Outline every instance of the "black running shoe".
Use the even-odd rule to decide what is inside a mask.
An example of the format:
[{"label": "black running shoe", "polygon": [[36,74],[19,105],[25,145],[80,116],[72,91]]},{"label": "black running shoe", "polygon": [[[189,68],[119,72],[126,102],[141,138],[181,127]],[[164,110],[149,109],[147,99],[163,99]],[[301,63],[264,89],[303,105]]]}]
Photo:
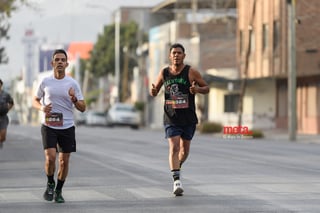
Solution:
[{"label": "black running shoe", "polygon": [[54,181],[53,183],[47,183],[47,187],[46,190],[43,195],[43,198],[48,201],[52,201],[53,199],[55,185]]},{"label": "black running shoe", "polygon": [[65,201],[62,195],[62,192],[58,190],[57,189],[54,193],[54,198],[56,203],[64,203]]}]

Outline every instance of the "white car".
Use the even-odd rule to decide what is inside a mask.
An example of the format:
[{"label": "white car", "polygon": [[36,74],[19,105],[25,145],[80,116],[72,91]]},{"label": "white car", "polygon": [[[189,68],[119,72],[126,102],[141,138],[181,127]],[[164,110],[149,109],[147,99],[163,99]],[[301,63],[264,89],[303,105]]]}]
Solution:
[{"label": "white car", "polygon": [[109,110],[107,114],[107,125],[110,126],[116,126],[114,125],[123,126],[129,126],[134,129],[138,129],[140,125],[141,121],[141,117],[139,112],[137,111],[133,105],[124,103],[115,103]]},{"label": "white car", "polygon": [[77,110],[75,110],[74,117],[74,118],[76,125],[85,125],[86,123],[87,112],[81,112]]},{"label": "white car", "polygon": [[92,126],[105,126],[107,125],[106,114],[107,113],[101,112],[91,110],[86,113],[85,121],[85,125]]}]

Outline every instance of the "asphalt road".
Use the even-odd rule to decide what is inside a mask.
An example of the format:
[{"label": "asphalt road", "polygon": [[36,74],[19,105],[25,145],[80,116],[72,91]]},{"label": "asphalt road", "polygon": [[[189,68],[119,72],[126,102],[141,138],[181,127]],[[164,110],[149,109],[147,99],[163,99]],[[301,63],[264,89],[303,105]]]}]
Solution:
[{"label": "asphalt road", "polygon": [[72,213],[125,212],[135,213],[146,212],[193,212],[209,213],[286,212],[299,212],[303,213],[320,212],[320,144],[314,143],[294,143],[276,139],[250,140],[229,140],[211,135],[197,135],[192,143],[190,156],[182,169],[182,181],[185,191],[184,196],[176,197],[172,195],[172,179],[168,166],[168,147],[162,131],[148,130],[132,130],[128,128],[77,127],[77,152],[72,154],[70,172],[63,190],[66,203],[60,204],[44,201],[42,197],[46,182],[46,177],[43,170],[43,154],[40,136],[40,126],[9,126],[7,140],[0,152],[0,213],[38,213],[65,212]]}]

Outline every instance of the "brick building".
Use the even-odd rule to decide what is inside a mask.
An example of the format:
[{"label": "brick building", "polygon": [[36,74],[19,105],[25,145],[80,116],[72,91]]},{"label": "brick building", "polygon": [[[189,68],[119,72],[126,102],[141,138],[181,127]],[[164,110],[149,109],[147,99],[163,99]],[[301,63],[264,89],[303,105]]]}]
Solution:
[{"label": "brick building", "polygon": [[[246,77],[251,80],[269,79],[270,83],[268,86],[275,94],[268,93],[269,97],[275,100],[264,100],[273,102],[275,106],[269,106],[275,109],[275,115],[274,120],[276,128],[288,129],[288,63],[289,58],[288,49],[288,36],[290,32],[288,26],[288,0],[238,0],[238,26],[237,35],[238,39],[237,44],[237,56],[240,72],[242,78]],[[319,51],[320,43],[319,41],[320,1],[316,0],[309,0],[307,1],[295,1],[296,15],[296,62],[297,84],[296,92],[297,102],[297,129],[298,133],[320,134],[320,55]],[[245,69],[245,63],[247,50],[249,54],[248,70]]]}]

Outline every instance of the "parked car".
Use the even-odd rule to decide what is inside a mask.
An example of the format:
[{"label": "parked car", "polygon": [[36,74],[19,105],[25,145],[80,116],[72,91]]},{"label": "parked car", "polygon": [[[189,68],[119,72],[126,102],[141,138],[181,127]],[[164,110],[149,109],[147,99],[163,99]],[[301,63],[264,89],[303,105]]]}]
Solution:
[{"label": "parked car", "polygon": [[114,103],[116,104],[112,105],[107,114],[107,125],[110,126],[129,126],[134,129],[138,129],[140,125],[141,119],[140,114],[135,108],[133,105],[124,103]]},{"label": "parked car", "polygon": [[75,115],[74,113],[74,117],[76,125],[85,125],[86,121],[87,112],[81,112],[76,110]]},{"label": "parked car", "polygon": [[106,114],[105,112],[102,112],[91,110],[86,113],[85,124],[89,126],[105,126],[107,125]]}]

